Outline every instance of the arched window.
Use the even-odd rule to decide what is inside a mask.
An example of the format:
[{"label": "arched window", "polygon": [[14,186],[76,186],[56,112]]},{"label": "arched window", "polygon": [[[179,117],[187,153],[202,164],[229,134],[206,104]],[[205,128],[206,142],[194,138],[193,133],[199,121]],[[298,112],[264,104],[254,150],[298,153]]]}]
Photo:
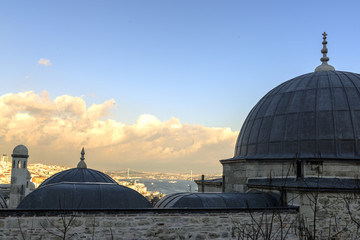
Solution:
[{"label": "arched window", "polygon": [[21,162],[19,160],[17,163],[17,168],[20,168]]},{"label": "arched window", "polygon": [[15,160],[13,160],[12,168],[15,168]]},{"label": "arched window", "polygon": [[24,161],[23,166],[23,168],[26,168],[27,166],[26,167],[27,163],[28,162]]}]

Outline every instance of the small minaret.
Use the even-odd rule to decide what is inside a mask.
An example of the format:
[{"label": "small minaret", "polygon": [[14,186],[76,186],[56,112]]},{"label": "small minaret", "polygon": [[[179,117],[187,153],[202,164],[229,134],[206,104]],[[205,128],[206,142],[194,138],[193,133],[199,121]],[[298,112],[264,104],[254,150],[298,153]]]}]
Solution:
[{"label": "small minaret", "polygon": [[87,166],[84,160],[85,160],[84,154],[85,155],[84,147],[83,147],[81,152],[81,156],[80,161],[77,166],[77,168],[87,168]]},{"label": "small minaret", "polygon": [[30,182],[31,178],[31,175],[27,168],[27,161],[29,156],[28,153],[28,149],[23,145],[19,145],[14,148],[12,156],[12,163],[11,182],[10,195],[9,204],[9,208],[16,208],[25,196],[31,192],[34,188],[34,184]]},{"label": "small minaret", "polygon": [[327,56],[328,50],[326,44],[327,44],[326,37],[327,35],[325,31],[322,35],[323,35],[323,40],[322,45],[323,43],[323,47],[321,51],[321,52],[323,55],[324,56],[320,59],[322,63],[322,64],[318,66],[315,70],[315,72],[324,71],[335,71],[335,68],[332,66],[327,64],[327,63],[329,60],[329,58]]}]

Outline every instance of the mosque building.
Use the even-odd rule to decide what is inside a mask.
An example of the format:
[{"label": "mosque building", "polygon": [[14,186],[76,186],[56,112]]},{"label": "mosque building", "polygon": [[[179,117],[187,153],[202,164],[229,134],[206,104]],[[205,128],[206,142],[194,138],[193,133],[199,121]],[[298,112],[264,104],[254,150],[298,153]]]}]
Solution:
[{"label": "mosque building", "polygon": [[[17,146],[13,153],[13,170],[9,208],[16,208],[21,213],[31,211],[30,216],[44,221],[43,210],[98,210],[89,217],[100,217],[105,223],[98,223],[102,235],[111,226],[121,237],[115,239],[209,239],[243,239],[240,234],[248,234],[258,227],[266,227],[266,231],[258,230],[258,234],[267,232],[261,239],[301,239],[305,236],[312,237],[307,239],[346,239],[359,237],[360,215],[360,182],[359,178],[360,166],[360,74],[336,70],[328,64],[327,34],[323,33],[321,65],[312,72],[290,79],[271,90],[253,107],[243,124],[236,143],[234,157],[220,161],[223,167],[223,177],[219,179],[195,181],[204,192],[194,193],[180,193],[169,195],[163,198],[153,207],[143,196],[131,189],[121,186],[104,173],[86,167],[83,148],[77,167],[56,174],[47,179],[35,190],[29,183],[29,175],[27,168],[28,149],[22,145]],[[264,214],[268,214],[270,210],[277,213],[271,219],[271,228],[280,230],[268,233],[268,222],[263,222]],[[88,221],[89,213],[80,214],[79,228],[89,231]],[[0,229],[12,224],[0,221]],[[289,227],[284,238],[281,231]],[[112,229],[107,236],[112,239],[113,235]],[[29,232],[34,232],[28,223]],[[38,209],[41,213],[33,212]]]},{"label": "mosque building", "polygon": [[[266,94],[254,107],[248,115],[241,129],[236,143],[234,157],[220,161],[223,166],[223,179],[205,181],[205,191],[245,192],[253,188],[276,188],[280,185],[284,187],[296,186],[300,188],[310,187],[314,178],[321,178],[318,188],[339,187],[347,188],[358,178],[360,170],[360,75],[355,73],[340,71],[336,71],[333,66],[328,65],[326,33],[323,33],[322,64],[312,72],[294,78],[279,85]],[[201,186],[201,181],[196,182]]]}]

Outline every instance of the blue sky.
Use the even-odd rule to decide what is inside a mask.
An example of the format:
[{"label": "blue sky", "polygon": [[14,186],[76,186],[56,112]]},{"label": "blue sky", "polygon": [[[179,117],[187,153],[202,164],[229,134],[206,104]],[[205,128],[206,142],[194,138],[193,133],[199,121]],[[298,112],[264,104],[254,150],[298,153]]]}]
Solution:
[{"label": "blue sky", "polygon": [[[198,125],[213,128],[230,128],[234,132],[239,131],[247,114],[260,98],[277,85],[296,76],[313,71],[320,64],[322,32],[328,32],[329,63],[339,70],[358,72],[359,41],[359,24],[358,11],[360,3],[356,1],[217,1],[210,0],[181,1],[111,1],[2,1],[0,5],[0,83],[0,95],[30,91],[40,95],[45,90],[52,101],[59,96],[65,95],[82,98],[88,107],[94,104],[101,104],[110,99],[116,102],[109,115],[101,116],[102,120],[110,119],[128,125],[135,124],[141,114],[151,114],[161,121],[167,121],[173,117],[180,120],[182,124]],[[38,64],[40,59],[48,60],[51,65]]]}]

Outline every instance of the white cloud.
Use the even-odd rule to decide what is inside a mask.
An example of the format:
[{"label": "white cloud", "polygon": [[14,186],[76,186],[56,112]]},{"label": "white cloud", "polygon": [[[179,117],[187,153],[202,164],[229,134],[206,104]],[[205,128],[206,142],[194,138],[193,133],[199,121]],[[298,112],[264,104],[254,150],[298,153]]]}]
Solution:
[{"label": "white cloud", "polygon": [[[147,170],[168,170],[179,171],[187,169],[207,171],[221,171],[221,166],[217,160],[224,158],[232,157],[234,146],[238,133],[228,128],[214,128],[183,123],[176,117],[166,121],[161,121],[151,114],[140,115],[134,125],[126,125],[111,118],[110,113],[115,105],[115,101],[111,99],[101,104],[94,104],[88,107],[82,98],[66,95],[59,96],[52,100],[46,91],[40,94],[29,91],[15,94],[11,93],[0,96],[0,137],[0,145],[15,147],[18,143],[27,145],[34,162],[40,162],[62,164],[73,166],[77,164],[80,148],[85,145],[89,162],[88,166],[99,167],[104,169],[117,168],[131,168]],[[32,150],[35,154],[31,154]]]},{"label": "white cloud", "polygon": [[48,66],[52,65],[50,61],[50,59],[48,59],[40,58],[38,62],[38,64],[46,66]]}]

